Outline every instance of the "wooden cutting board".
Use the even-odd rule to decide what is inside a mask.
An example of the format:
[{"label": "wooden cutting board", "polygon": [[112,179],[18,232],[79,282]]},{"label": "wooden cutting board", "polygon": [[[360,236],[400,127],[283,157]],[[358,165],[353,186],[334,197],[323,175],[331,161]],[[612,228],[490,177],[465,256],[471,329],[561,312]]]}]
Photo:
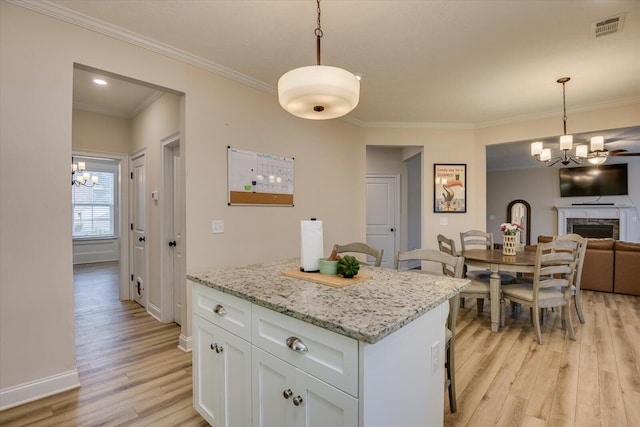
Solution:
[{"label": "wooden cutting board", "polygon": [[371,279],[372,275],[358,274],[352,278],[347,278],[337,275],[328,275],[317,273],[302,272],[298,268],[293,270],[285,271],[281,273],[282,275],[325,285],[335,287],[343,287]]}]

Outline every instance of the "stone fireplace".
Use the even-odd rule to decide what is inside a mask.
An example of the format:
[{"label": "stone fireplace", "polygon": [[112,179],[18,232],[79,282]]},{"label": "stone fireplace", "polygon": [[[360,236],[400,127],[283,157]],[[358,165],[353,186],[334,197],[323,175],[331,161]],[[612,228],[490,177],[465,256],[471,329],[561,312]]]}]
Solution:
[{"label": "stone fireplace", "polygon": [[558,214],[558,225],[557,229],[559,235],[574,233],[590,238],[611,237],[617,240],[632,241],[634,234],[633,226],[637,223],[636,208],[633,206],[600,205],[594,204],[592,205],[579,205],[560,207],[556,207]]},{"label": "stone fireplace", "polygon": [[619,219],[589,218],[566,218],[566,234],[574,233],[587,238],[613,238],[618,240],[620,235],[619,224]]}]

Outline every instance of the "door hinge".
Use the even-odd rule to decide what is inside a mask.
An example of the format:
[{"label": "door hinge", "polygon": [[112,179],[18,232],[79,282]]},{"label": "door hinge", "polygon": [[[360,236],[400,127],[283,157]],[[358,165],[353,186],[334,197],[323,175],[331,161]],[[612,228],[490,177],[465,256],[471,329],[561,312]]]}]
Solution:
[{"label": "door hinge", "polygon": [[135,280],[134,279],[134,275],[132,273],[131,275],[131,281]]},{"label": "door hinge", "polygon": [[130,173],[130,178],[133,179],[133,172]]},{"label": "door hinge", "polygon": [[134,224],[132,222],[130,225],[130,230],[131,230],[135,229],[133,228]]}]

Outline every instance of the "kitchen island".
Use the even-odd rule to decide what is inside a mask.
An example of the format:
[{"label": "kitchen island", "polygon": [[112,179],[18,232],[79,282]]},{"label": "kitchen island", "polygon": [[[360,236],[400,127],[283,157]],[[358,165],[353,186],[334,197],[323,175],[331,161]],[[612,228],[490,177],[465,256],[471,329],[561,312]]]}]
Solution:
[{"label": "kitchen island", "polygon": [[285,276],[281,273],[300,267],[296,259],[249,266],[223,268],[187,275],[193,287],[193,340],[194,406],[213,426],[363,426],[370,427],[396,425],[441,426],[443,421],[445,323],[448,312],[448,300],[469,284],[469,280],[362,266],[359,274],[373,276],[368,280],[338,288]]}]

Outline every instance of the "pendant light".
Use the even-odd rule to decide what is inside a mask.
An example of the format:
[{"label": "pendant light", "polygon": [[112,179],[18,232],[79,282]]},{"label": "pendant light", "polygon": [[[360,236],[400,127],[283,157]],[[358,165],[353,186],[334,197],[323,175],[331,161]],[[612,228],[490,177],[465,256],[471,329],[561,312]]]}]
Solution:
[{"label": "pendant light", "polygon": [[358,105],[360,86],[359,78],[351,72],[336,67],[321,65],[321,39],[323,35],[320,19],[321,15],[320,0],[317,0],[317,26],[315,30],[317,51],[317,65],[307,66],[294,69],[281,76],[278,82],[278,96],[280,105],[291,114],[305,119],[320,120],[331,119],[343,116],[350,112]]},{"label": "pendant light", "polygon": [[531,154],[535,159],[549,167],[554,165],[559,162],[565,166],[572,162],[578,164],[582,164],[582,159],[586,159],[591,163],[597,165],[603,164],[606,160],[609,152],[604,147],[604,136],[595,136],[590,139],[590,148],[586,145],[579,145],[575,147],[575,156],[569,154],[573,147],[573,135],[567,134],[567,121],[565,91],[565,84],[570,81],[570,77],[562,77],[556,82],[562,84],[563,90],[563,134],[560,138],[559,143],[559,147],[562,152],[561,156],[551,157],[551,148],[543,148],[543,143],[539,141],[531,143]]}]

